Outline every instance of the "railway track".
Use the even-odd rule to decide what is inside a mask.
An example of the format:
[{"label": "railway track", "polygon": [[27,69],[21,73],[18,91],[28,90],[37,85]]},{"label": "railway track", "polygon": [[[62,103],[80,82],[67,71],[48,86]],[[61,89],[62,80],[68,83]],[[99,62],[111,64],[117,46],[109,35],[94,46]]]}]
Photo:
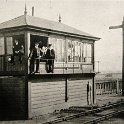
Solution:
[{"label": "railway track", "polygon": [[58,113],[56,115],[58,116],[52,120],[42,123],[40,121],[40,117],[36,118],[39,123],[40,124],[58,124],[56,123],[63,124],[80,124],[78,123],[87,124],[97,124],[97,123],[108,119],[118,115],[119,114],[124,114],[124,100],[119,100],[121,101],[114,102],[110,102],[104,105],[100,106],[88,106],[84,107],[78,106],[73,106],[67,109],[62,110]]}]

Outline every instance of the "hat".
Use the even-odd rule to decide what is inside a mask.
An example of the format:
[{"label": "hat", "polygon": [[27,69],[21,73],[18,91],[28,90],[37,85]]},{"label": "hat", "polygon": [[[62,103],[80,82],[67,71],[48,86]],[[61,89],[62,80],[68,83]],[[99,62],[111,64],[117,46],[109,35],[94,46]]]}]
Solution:
[{"label": "hat", "polygon": [[35,45],[39,45],[39,43],[35,43]]}]

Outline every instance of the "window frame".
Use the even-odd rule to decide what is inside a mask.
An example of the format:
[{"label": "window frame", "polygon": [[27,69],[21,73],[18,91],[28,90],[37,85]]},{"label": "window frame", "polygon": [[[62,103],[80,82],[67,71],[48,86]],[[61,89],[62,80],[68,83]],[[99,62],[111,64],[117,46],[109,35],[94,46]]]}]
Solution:
[{"label": "window frame", "polygon": [[[14,35],[9,35],[5,36],[5,41],[4,39],[5,45],[5,51],[6,55],[12,55],[13,53],[13,48],[15,39],[17,39],[19,42],[19,44],[24,46],[24,51],[25,49],[25,34],[16,34]],[[8,49],[7,48],[7,38],[9,37],[13,38],[12,39],[12,43],[11,52],[12,50],[11,54],[7,52]],[[23,42],[20,42],[21,38],[20,40],[20,36],[23,40]],[[11,41],[8,41],[9,42],[11,42]]]},{"label": "window frame", "polygon": [[[2,43],[1,40],[0,41],[0,48],[1,46],[2,50],[0,50],[0,55],[5,55],[6,51],[5,53],[5,37],[4,36],[0,36],[0,39],[4,38],[3,39],[2,42],[3,40],[3,47],[1,44]],[[3,51],[3,52],[2,53],[2,51]]]},{"label": "window frame", "polygon": [[[75,40],[71,39],[68,39],[67,42],[68,46],[67,44],[67,62],[69,63],[73,62],[74,63],[78,63],[76,62],[81,63],[91,63],[92,65],[93,53],[93,43],[90,43],[81,41],[74,39]],[[78,57],[79,57],[78,61],[75,61],[75,58],[73,58],[77,56],[75,56],[76,52],[76,46],[80,48],[77,48],[81,50],[77,51],[79,55]],[[74,47],[74,53],[73,51],[72,47]],[[69,59],[69,57],[70,55],[71,57],[70,58],[72,59]],[[69,47],[70,45],[70,49]]]}]

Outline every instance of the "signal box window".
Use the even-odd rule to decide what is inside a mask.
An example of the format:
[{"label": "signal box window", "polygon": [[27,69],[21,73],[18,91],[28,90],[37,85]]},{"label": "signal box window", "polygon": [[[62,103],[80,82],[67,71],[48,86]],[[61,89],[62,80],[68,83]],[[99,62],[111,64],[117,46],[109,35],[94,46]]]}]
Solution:
[{"label": "signal box window", "polygon": [[80,62],[91,63],[92,57],[92,45],[87,43],[82,43],[78,41],[76,41],[68,40],[68,48],[67,53],[68,51],[67,55],[68,53],[68,62]]},{"label": "signal box window", "polygon": [[6,37],[6,53],[9,54],[13,54],[13,50],[15,43],[15,41],[18,41],[19,45],[24,47],[24,35],[16,35],[14,36]]},{"label": "signal box window", "polygon": [[57,38],[50,38],[52,39],[48,42],[52,44],[52,47],[55,51],[55,61],[58,62],[64,62],[65,60],[65,40],[64,40],[60,38],[56,39]]},{"label": "signal box window", "polygon": [[92,49],[91,44],[84,43],[84,47],[83,56],[83,62],[90,63],[91,63],[92,57],[92,52],[91,47]]},{"label": "signal box window", "polygon": [[4,41],[4,37],[0,37],[0,55],[4,55],[5,53]]},{"label": "signal box window", "polygon": [[12,37],[7,37],[6,40],[6,46],[7,54],[13,54],[13,41]]}]

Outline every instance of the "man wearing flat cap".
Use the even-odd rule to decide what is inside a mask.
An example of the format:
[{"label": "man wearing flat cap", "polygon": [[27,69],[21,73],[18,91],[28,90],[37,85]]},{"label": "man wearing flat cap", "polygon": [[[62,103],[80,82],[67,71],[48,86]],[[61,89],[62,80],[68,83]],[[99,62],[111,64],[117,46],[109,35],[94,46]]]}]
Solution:
[{"label": "man wearing flat cap", "polygon": [[[35,43],[35,47],[31,52],[29,56],[30,60],[30,72],[31,74],[35,73],[39,73],[39,68],[40,58],[41,52],[41,48],[39,48],[39,44],[37,43]],[[34,71],[35,63],[36,60],[36,71]]]},{"label": "man wearing flat cap", "polygon": [[52,44],[48,44],[47,50],[46,53],[46,60],[47,58],[46,65],[46,69],[47,73],[48,73],[52,72],[53,74],[54,70],[54,65],[55,53],[54,49],[51,48]]}]

